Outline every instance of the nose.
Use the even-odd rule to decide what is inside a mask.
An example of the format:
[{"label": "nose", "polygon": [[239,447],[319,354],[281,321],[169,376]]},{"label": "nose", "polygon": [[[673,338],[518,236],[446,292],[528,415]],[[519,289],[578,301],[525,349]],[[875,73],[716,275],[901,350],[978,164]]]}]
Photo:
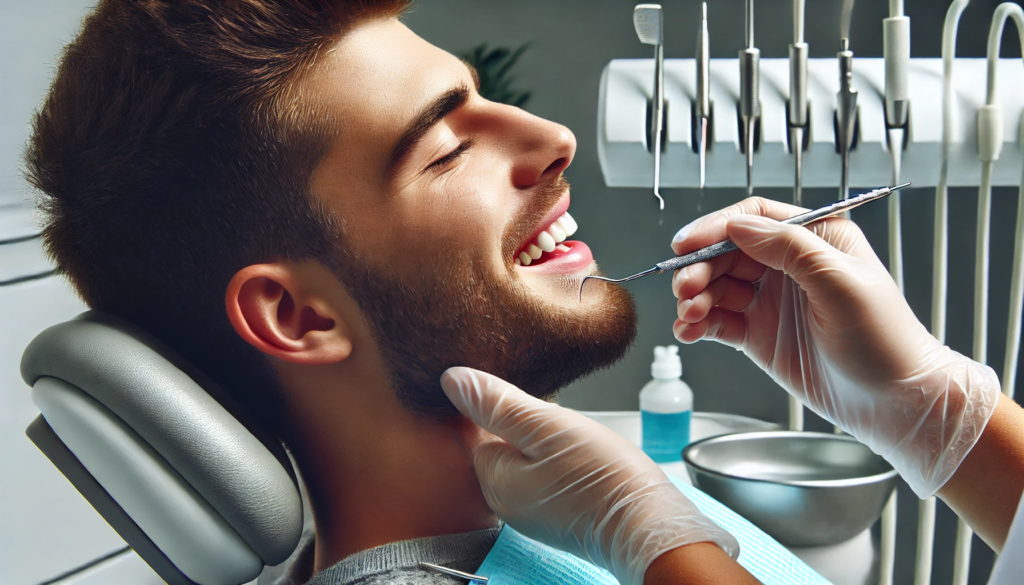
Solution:
[{"label": "nose", "polygon": [[518,108],[502,106],[505,122],[502,126],[510,151],[512,164],[511,171],[511,181],[516,188],[525,189],[558,177],[571,162],[575,154],[577,143],[574,135],[567,127],[535,116]]}]

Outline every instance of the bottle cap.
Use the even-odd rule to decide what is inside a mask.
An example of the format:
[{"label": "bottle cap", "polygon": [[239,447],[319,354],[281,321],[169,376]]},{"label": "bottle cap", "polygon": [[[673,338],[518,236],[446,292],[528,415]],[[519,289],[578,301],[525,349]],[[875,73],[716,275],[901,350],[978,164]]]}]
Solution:
[{"label": "bottle cap", "polygon": [[653,378],[660,379],[672,379],[681,377],[682,373],[682,367],[681,360],[678,354],[679,347],[673,344],[668,346],[656,346],[654,350],[655,358],[651,366],[651,374]]}]

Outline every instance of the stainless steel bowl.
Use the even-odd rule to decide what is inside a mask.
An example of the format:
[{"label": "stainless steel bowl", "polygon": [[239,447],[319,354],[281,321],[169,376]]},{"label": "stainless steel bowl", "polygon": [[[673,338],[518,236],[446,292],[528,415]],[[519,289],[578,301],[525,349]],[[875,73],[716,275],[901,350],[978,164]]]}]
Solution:
[{"label": "stainless steel bowl", "polygon": [[849,540],[872,525],[879,517],[897,481],[896,471],[885,460],[851,437],[820,433],[779,431],[743,433],[714,437],[693,443],[684,450],[683,458],[694,485],[746,518],[783,544],[796,547],[829,545]]}]

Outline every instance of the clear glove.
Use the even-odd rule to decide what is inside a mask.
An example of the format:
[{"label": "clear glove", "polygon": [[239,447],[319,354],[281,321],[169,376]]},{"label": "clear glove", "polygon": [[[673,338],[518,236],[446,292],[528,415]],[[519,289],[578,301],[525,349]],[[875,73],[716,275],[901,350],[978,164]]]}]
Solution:
[{"label": "clear glove", "polygon": [[657,465],[629,441],[583,415],[533,397],[499,378],[468,368],[449,368],[441,378],[442,387],[459,411],[496,438],[475,448],[474,463],[488,505],[506,522],[530,538],[576,555],[610,571],[624,585],[642,585],[646,570],[659,555],[681,546],[701,542],[714,542],[734,559],[740,554],[737,540],[701,513],[668,479]]},{"label": "clear glove", "polygon": [[814,412],[850,434],[888,460],[921,498],[931,496],[949,479],[977,441],[995,407],[1000,393],[998,379],[992,369],[965,357],[938,342],[917,319],[856,224],[836,217],[803,228],[774,222],[806,210],[777,202],[751,198],[691,223],[674,237],[672,249],[680,255],[729,237],[741,250],[678,271],[673,279],[673,292],[679,300],[674,334],[684,344],[707,338],[738,348]]}]

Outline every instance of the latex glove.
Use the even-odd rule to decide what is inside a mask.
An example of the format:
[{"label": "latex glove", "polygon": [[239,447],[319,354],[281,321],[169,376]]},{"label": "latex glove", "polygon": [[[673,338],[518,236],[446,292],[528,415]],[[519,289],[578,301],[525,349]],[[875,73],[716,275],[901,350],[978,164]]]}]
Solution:
[{"label": "latex glove", "polygon": [[668,479],[659,467],[637,447],[608,428],[576,412],[533,397],[499,378],[468,368],[451,368],[441,376],[441,386],[460,412],[497,438],[476,448],[473,461],[488,505],[507,523],[526,536],[589,561],[612,572],[623,585],[641,585],[647,568],[659,555],[686,544],[713,541],[734,559],[739,555],[739,545],[735,538],[701,513]]},{"label": "latex glove", "polygon": [[673,292],[679,299],[674,334],[684,344],[710,338],[738,348],[814,412],[840,427],[889,461],[922,499],[933,494],[949,479],[980,436],[999,399],[999,382],[994,372],[939,343],[916,318],[898,288],[855,223],[836,217],[805,227],[789,226],[767,218],[784,219],[807,210],[753,197],[691,223],[676,235],[671,247],[680,255],[729,237],[741,250],[679,270],[673,279]]}]

